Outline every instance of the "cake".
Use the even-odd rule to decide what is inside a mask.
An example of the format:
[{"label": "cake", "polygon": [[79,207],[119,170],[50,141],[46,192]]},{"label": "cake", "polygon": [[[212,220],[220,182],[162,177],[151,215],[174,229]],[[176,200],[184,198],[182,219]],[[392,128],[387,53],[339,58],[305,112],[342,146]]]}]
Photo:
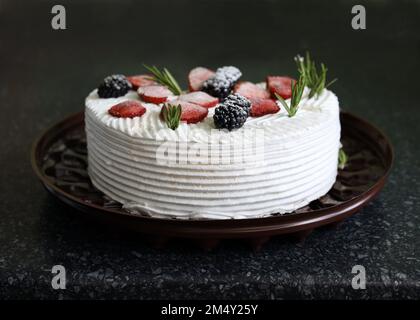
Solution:
[{"label": "cake", "polygon": [[305,72],[305,59],[298,58],[299,80],[283,76],[268,76],[266,82],[256,84],[240,79],[241,73],[236,67],[223,67],[214,71],[200,66],[189,73],[189,92],[183,91],[168,71],[149,67],[150,74],[128,77],[117,75],[108,77],[86,97],[85,119],[88,151],[88,170],[93,185],[112,199],[119,202],[130,214],[172,219],[232,219],[257,218],[292,212],[327,194],[336,180],[340,142],[339,102],[336,95],[325,86],[325,74],[315,69],[323,85],[317,87]]}]

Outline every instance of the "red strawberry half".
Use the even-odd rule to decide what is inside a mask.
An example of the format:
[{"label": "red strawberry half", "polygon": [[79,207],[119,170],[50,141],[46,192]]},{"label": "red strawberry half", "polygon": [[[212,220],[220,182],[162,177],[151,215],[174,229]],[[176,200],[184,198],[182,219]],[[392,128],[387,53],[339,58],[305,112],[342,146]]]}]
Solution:
[{"label": "red strawberry half", "polygon": [[234,88],[234,92],[248,98],[263,98],[265,99],[270,98],[270,93],[264,89],[253,83],[249,82],[241,82],[237,84],[236,84]]},{"label": "red strawberry half", "polygon": [[211,96],[208,94],[204,92],[200,91],[195,91],[197,92],[193,92],[186,94],[184,94],[179,97],[180,100],[192,103],[199,105],[203,107],[209,108],[213,107],[218,104],[219,101],[218,98]]},{"label": "red strawberry half", "polygon": [[148,86],[140,87],[137,91],[142,100],[146,102],[158,104],[161,103],[166,102],[168,97],[172,96],[172,92],[167,88],[163,86],[157,85],[152,85]]},{"label": "red strawberry half", "polygon": [[290,98],[292,93],[291,88],[292,80],[294,84],[297,81],[294,79],[289,77],[273,76],[268,76],[266,82],[267,80],[267,87],[268,89],[271,93],[274,99],[274,93],[276,93],[282,97],[284,99],[288,99]]},{"label": "red strawberry half", "polygon": [[191,91],[197,91],[201,89],[204,82],[215,75],[215,72],[209,69],[202,67],[197,67],[193,69],[189,73],[188,77],[189,89]]},{"label": "red strawberry half", "polygon": [[153,80],[151,79],[151,75],[147,75],[145,74],[143,75],[136,75],[127,77],[127,79],[132,85],[134,90],[137,90],[139,87],[153,85],[157,85],[157,83]]},{"label": "red strawberry half", "polygon": [[181,100],[176,100],[168,102],[172,105],[181,105],[182,111],[180,120],[189,123],[197,123],[202,121],[206,117],[208,113],[208,109],[199,105],[185,101]]},{"label": "red strawberry half", "polygon": [[251,102],[251,106],[250,115],[252,117],[258,117],[263,116],[267,114],[272,114],[277,113],[280,109],[280,108],[275,101],[271,99],[255,98],[250,98]]},{"label": "red strawberry half", "polygon": [[146,108],[138,101],[132,100],[127,100],[129,101],[124,101],[113,106],[109,109],[108,113],[113,116],[115,117],[122,118],[129,118],[140,117],[146,112]]}]

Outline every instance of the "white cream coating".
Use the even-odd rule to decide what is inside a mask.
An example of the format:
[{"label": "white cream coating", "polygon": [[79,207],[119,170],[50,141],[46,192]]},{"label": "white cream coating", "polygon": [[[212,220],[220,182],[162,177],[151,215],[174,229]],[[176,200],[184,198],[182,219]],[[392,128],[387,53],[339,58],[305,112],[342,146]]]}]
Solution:
[{"label": "white cream coating", "polygon": [[[210,109],[208,117],[202,122],[195,124],[181,123],[176,131],[169,129],[159,116],[160,106],[144,103],[147,110],[142,117],[130,119],[116,118],[109,115],[108,110],[114,104],[129,99],[139,100],[134,90],[121,98],[100,99],[95,90],[86,98],[86,130],[87,134],[89,174],[95,186],[113,199],[120,202],[132,213],[162,218],[195,219],[229,219],[252,218],[268,216],[274,213],[285,213],[293,211],[326,194],[336,180],[340,135],[339,106],[337,97],[330,91],[324,90],[319,97],[308,99],[306,88],[296,116],[289,118],[284,108],[278,113],[257,118],[249,117],[242,128],[229,132],[225,130],[215,130],[212,117],[215,108]],[[177,141],[186,142],[190,145],[212,148],[214,141],[220,141],[232,154],[243,153],[247,161],[234,161],[228,164],[214,163],[159,163],[156,158],[156,152],[163,143],[171,145]],[[255,149],[255,130],[263,134],[263,144],[258,141],[259,153]],[[177,150],[175,155],[179,157],[186,156],[185,151]]]}]

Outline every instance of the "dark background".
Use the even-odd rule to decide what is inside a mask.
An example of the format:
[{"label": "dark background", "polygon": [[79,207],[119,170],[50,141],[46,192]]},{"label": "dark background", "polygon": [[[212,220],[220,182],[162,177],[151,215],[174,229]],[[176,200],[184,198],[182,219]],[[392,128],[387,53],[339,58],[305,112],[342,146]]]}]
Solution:
[{"label": "dark background", "polygon": [[[54,31],[50,26],[53,1],[0,1],[0,299],[19,298],[264,298],[268,299],[291,298],[420,298],[419,143],[420,1],[214,1],[60,1],[67,8],[67,31]],[[30,146],[36,135],[68,114],[83,110],[85,96],[107,75],[113,73],[129,74],[142,72],[142,62],[168,67],[185,87],[187,71],[198,65],[213,67],[232,64],[241,69],[246,79],[260,82],[268,73],[296,75],[292,57],[307,50],[318,60],[325,62],[330,70],[330,76],[340,79],[333,87],[343,108],[367,119],[385,131],[395,147],[396,161],[388,183],[380,196],[357,215],[349,219],[337,230],[317,230],[302,244],[273,238],[260,252],[255,253],[241,243],[225,242],[213,252],[206,253],[186,243],[175,243],[162,250],[154,249],[137,236],[107,230],[74,214],[74,210],[60,203],[46,192],[33,174],[29,160]],[[51,287],[51,267],[62,263],[67,269],[67,290],[54,292]],[[351,6],[364,3],[367,13],[367,30],[356,31],[351,28]],[[352,266],[362,264],[367,270],[367,290],[351,290]]]}]

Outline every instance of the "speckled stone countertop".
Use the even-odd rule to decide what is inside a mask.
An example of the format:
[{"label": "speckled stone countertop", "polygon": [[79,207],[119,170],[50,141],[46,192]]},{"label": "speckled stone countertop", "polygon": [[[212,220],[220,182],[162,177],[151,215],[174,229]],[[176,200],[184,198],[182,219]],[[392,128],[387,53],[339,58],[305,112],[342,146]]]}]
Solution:
[{"label": "speckled stone countertop", "polygon": [[[307,6],[284,2],[260,1],[238,7],[235,1],[182,1],[172,5],[165,1],[137,3],[129,1],[103,3],[75,1],[67,6],[68,30],[54,32],[50,27],[52,2],[28,3],[24,10],[11,0],[0,3],[0,144],[0,299],[55,299],[254,298],[277,299],[298,298],[380,298],[420,298],[420,169],[418,83],[420,48],[420,3],[415,1],[378,3],[367,3],[367,31],[351,30],[351,3],[329,5],[326,1],[308,2]],[[257,253],[238,241],[225,242],[209,254],[185,242],[176,242],[163,249],[154,249],[138,235],[109,229],[85,219],[47,193],[33,174],[29,160],[30,145],[37,134],[66,115],[82,109],[85,95],[108,73],[140,73],[142,62],[167,66],[180,80],[194,66],[238,65],[248,80],[259,81],[268,73],[296,74],[292,57],[308,48],[328,65],[332,76],[340,79],[334,86],[343,108],[367,119],[385,131],[395,147],[396,161],[389,180],[382,193],[358,214],[347,220],[336,230],[317,230],[302,244],[279,238],[272,239]],[[59,264],[65,266],[67,273],[67,290],[53,290],[51,268]],[[351,288],[352,268],[357,264],[366,268],[366,290],[355,290]],[[153,24],[152,15],[145,12],[160,12],[162,21],[174,15],[180,19],[170,28]],[[137,35],[136,11],[141,16],[142,26],[157,26],[148,32]],[[289,28],[298,18],[305,23]],[[162,11],[163,2],[171,8]],[[280,19],[277,12],[288,12]]]}]

